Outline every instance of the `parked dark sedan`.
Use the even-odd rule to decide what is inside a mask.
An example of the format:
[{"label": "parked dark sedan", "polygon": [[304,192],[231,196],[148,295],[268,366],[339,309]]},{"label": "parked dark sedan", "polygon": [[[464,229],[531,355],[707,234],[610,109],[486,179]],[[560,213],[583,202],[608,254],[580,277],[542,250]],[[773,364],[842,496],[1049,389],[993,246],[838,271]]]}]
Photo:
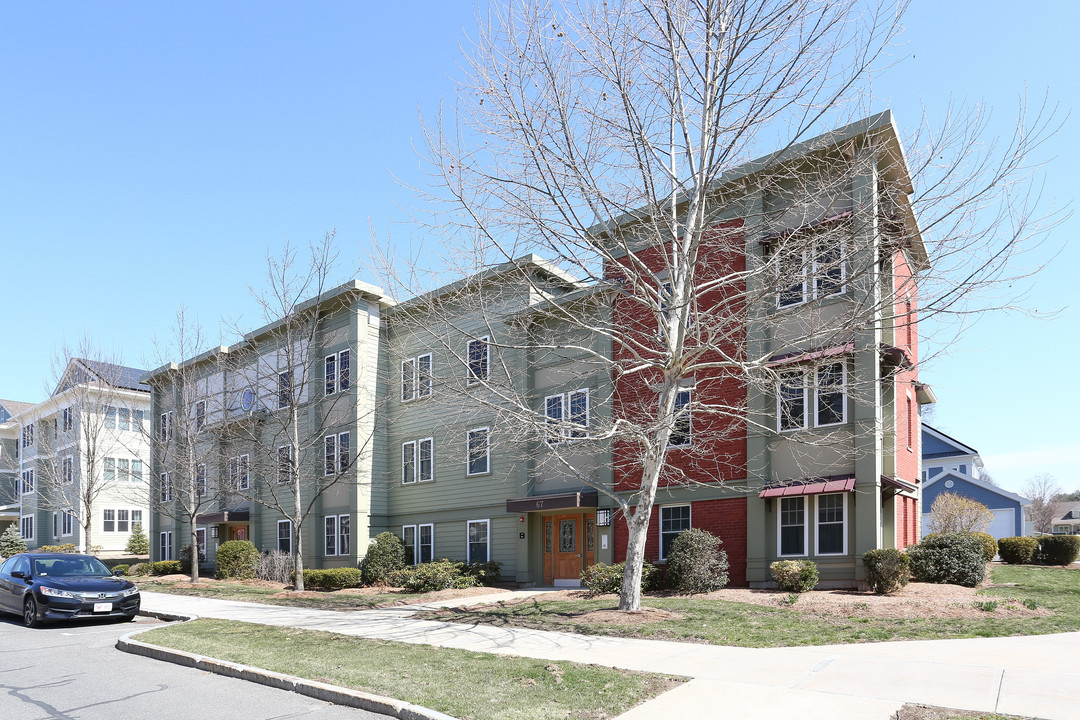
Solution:
[{"label": "parked dark sedan", "polygon": [[25,553],[12,556],[0,564],[0,611],[21,615],[27,627],[38,627],[45,621],[98,617],[126,620],[134,619],[140,607],[140,595],[137,587],[129,581],[112,575],[106,566],[95,557],[75,554]]}]

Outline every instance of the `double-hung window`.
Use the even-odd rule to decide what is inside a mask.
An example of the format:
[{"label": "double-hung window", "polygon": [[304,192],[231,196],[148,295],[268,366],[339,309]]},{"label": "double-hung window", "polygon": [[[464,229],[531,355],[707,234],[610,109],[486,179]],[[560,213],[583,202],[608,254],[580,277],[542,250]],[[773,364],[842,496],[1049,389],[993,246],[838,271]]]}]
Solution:
[{"label": "double-hung window", "polygon": [[467,353],[468,373],[467,384],[472,385],[489,379],[490,367],[490,350],[489,337],[485,336],[468,342]]},{"label": "double-hung window", "polygon": [[800,244],[790,241],[795,246],[777,250],[780,254],[777,264],[777,307],[782,308],[801,304],[815,298],[831,297],[846,292],[845,244],[834,237],[823,237],[811,244]]},{"label": "double-hung window", "polygon": [[467,431],[467,475],[480,475],[490,472],[490,428],[476,428]]},{"label": "double-hung window", "polygon": [[74,478],[73,467],[73,456],[69,456],[62,459],[62,471],[61,469],[62,481],[65,483],[72,483]]},{"label": "double-hung window", "polygon": [[485,519],[467,522],[467,562],[472,563],[477,562],[481,563],[488,562],[490,558],[490,521]]},{"label": "double-hung window", "polygon": [[583,389],[545,397],[545,415],[549,430],[547,440],[548,444],[554,444],[564,439],[574,439],[588,437],[590,417],[589,389]]},{"label": "double-hung window", "polygon": [[64,407],[62,414],[62,430],[66,432],[73,430],[73,421],[74,413],[72,407]]},{"label": "double-hung window", "polygon": [[815,424],[819,426],[843,424],[846,420],[845,381],[845,362],[837,362],[819,366],[816,370],[816,385]]},{"label": "double-hung window", "polygon": [[847,497],[846,492],[836,494],[825,494],[816,496],[817,513],[816,554],[821,555],[839,555],[847,553],[846,531]]},{"label": "double-hung window", "polygon": [[277,378],[277,385],[278,407],[280,409],[291,406],[293,401],[292,376],[291,370],[283,372],[279,372]]},{"label": "double-hung window", "polygon": [[402,444],[402,484],[410,484],[421,482],[430,482],[434,480],[433,473],[433,437],[419,440],[406,442]]},{"label": "double-hung window", "polygon": [[291,482],[294,476],[292,445],[286,445],[277,447],[277,480],[278,484],[285,484]]},{"label": "double-hung window", "polygon": [[692,417],[690,408],[692,399],[692,390],[688,388],[677,391],[673,407],[674,419],[672,430],[668,442],[668,447],[680,447],[689,446],[692,441]]},{"label": "double-hung window", "polygon": [[779,505],[780,522],[778,528],[778,544],[780,556],[806,556],[806,534],[807,530],[804,495],[793,497],[781,497]]},{"label": "double-hung window", "polygon": [[350,515],[345,514],[324,516],[324,556],[348,555],[350,551]]},{"label": "double-hung window", "polygon": [[333,435],[324,436],[324,476],[332,476],[347,469],[351,463],[350,448],[350,432],[346,432]]},{"label": "double-hung window", "polygon": [[287,554],[292,554],[292,525],[290,520],[279,520],[277,524],[277,549]]},{"label": "double-hung window", "polygon": [[130,511],[126,509],[117,509],[117,524],[116,526],[117,532],[129,532],[129,523]]},{"label": "double-hung window", "polygon": [[159,439],[163,442],[171,440],[173,433],[173,411],[169,411],[160,414],[159,423]]},{"label": "double-hung window", "polygon": [[35,493],[35,472],[33,469],[29,469],[22,472],[22,485],[21,490],[23,495]]},{"label": "double-hung window", "polygon": [[112,509],[103,509],[103,532],[116,532],[116,510]]},{"label": "double-hung window", "polygon": [[110,483],[114,481],[116,477],[116,459],[114,458],[107,457],[103,459],[103,478],[105,483]]},{"label": "double-hung window", "polygon": [[407,525],[402,527],[402,539],[405,546],[405,561],[413,565],[433,562],[433,524],[419,524],[417,525]]},{"label": "double-hung window", "polygon": [[429,397],[432,393],[432,356],[429,352],[402,361],[401,370],[401,398],[404,403],[415,399]]},{"label": "double-hung window", "polygon": [[229,472],[231,486],[236,490],[243,491],[250,489],[249,474],[249,455],[243,454],[230,459]]},{"label": "double-hung window", "polygon": [[143,464],[141,460],[137,459],[133,459],[131,462],[131,478],[133,482],[142,482],[143,474]]},{"label": "double-hung window", "polygon": [[112,430],[116,429],[116,425],[117,409],[112,406],[108,406],[105,411],[105,417],[104,428]]},{"label": "double-hung window", "polygon": [[206,400],[201,400],[196,402],[195,407],[195,429],[197,430],[201,429],[205,425],[206,415]]},{"label": "double-hung window", "polygon": [[668,558],[674,540],[683,532],[691,528],[691,505],[676,505],[660,507],[660,560]]},{"label": "double-hung window", "polygon": [[782,431],[801,429],[807,427],[807,398],[806,375],[803,370],[792,371],[780,373],[777,394],[777,407],[778,429]]},{"label": "double-hung window", "polygon": [[26,448],[34,445],[35,429],[33,423],[27,423],[22,429],[22,447]]},{"label": "double-hung window", "polygon": [[119,458],[117,461],[117,477],[120,482],[130,482],[130,460],[126,458]]},{"label": "double-hung window", "polygon": [[27,540],[33,540],[35,536],[34,533],[34,515],[28,515],[20,517],[20,534],[22,539]]},{"label": "double-hung window", "polygon": [[74,518],[73,513],[69,510],[65,510],[62,512],[61,523],[61,532],[62,536],[71,536],[73,533],[73,522]]},{"label": "double-hung window", "polygon": [[122,431],[129,431],[131,428],[131,413],[130,408],[122,407],[118,409],[118,429]]},{"label": "double-hung window", "polygon": [[324,395],[330,395],[347,390],[350,386],[350,350],[346,349],[324,357]]},{"label": "double-hung window", "polygon": [[832,241],[828,239],[821,239],[815,246],[814,266],[813,270],[814,280],[814,293],[817,298],[827,297],[844,293],[846,276],[844,257],[844,243],[840,241]]},{"label": "double-hung window", "polygon": [[159,501],[163,503],[172,501],[172,490],[171,477],[168,472],[161,472],[159,478]]},{"label": "double-hung window", "polygon": [[196,474],[195,493],[196,497],[205,497],[207,494],[207,467],[205,463],[200,463],[196,465]]}]

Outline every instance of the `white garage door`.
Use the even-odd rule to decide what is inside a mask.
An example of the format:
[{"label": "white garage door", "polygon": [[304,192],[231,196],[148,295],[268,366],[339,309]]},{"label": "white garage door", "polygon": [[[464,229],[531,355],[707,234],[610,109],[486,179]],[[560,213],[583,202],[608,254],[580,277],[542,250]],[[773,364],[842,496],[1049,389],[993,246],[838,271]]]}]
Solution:
[{"label": "white garage door", "polygon": [[994,517],[987,532],[997,539],[1005,537],[1012,537],[1016,535],[1014,512],[1012,508],[992,510]]}]

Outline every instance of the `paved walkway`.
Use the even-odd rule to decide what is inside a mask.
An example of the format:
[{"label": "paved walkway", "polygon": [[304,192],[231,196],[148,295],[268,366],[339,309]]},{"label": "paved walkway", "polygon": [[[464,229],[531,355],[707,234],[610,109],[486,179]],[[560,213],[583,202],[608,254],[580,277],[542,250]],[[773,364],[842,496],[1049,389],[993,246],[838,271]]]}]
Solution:
[{"label": "paved walkway", "polygon": [[1080,633],[985,639],[917,641],[772,649],[734,648],[664,641],[627,639],[409,619],[416,610],[506,600],[545,592],[530,590],[377,610],[342,612],[286,607],[143,592],[143,609],[325,631],[358,636],[563,661],[571,661],[692,677],[692,681],[622,715],[620,720],[648,720],[721,717],[748,720],[792,716],[810,720],[887,720],[905,702],[1060,720],[1074,720],[1080,711],[1080,664],[1067,660],[1080,655]]}]

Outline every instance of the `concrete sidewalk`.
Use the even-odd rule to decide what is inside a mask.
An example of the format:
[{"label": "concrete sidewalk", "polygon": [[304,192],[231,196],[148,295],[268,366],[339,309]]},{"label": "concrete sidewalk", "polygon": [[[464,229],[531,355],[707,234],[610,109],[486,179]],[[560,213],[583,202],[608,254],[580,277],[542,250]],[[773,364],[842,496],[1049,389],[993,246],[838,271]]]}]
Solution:
[{"label": "concrete sidewalk", "polygon": [[1061,662],[1080,653],[1080,633],[985,639],[919,641],[771,649],[734,648],[665,641],[628,639],[409,619],[417,610],[516,599],[545,591],[520,591],[419,605],[355,612],[313,610],[143,592],[143,606],[146,610],[334,632],[349,635],[554,660],[570,661],[692,677],[692,681],[621,716],[625,720],[652,720],[689,717],[774,718],[787,711],[800,718],[887,720],[906,701],[968,710],[1032,716],[1052,720],[1073,720],[1080,705],[1080,665]]}]

